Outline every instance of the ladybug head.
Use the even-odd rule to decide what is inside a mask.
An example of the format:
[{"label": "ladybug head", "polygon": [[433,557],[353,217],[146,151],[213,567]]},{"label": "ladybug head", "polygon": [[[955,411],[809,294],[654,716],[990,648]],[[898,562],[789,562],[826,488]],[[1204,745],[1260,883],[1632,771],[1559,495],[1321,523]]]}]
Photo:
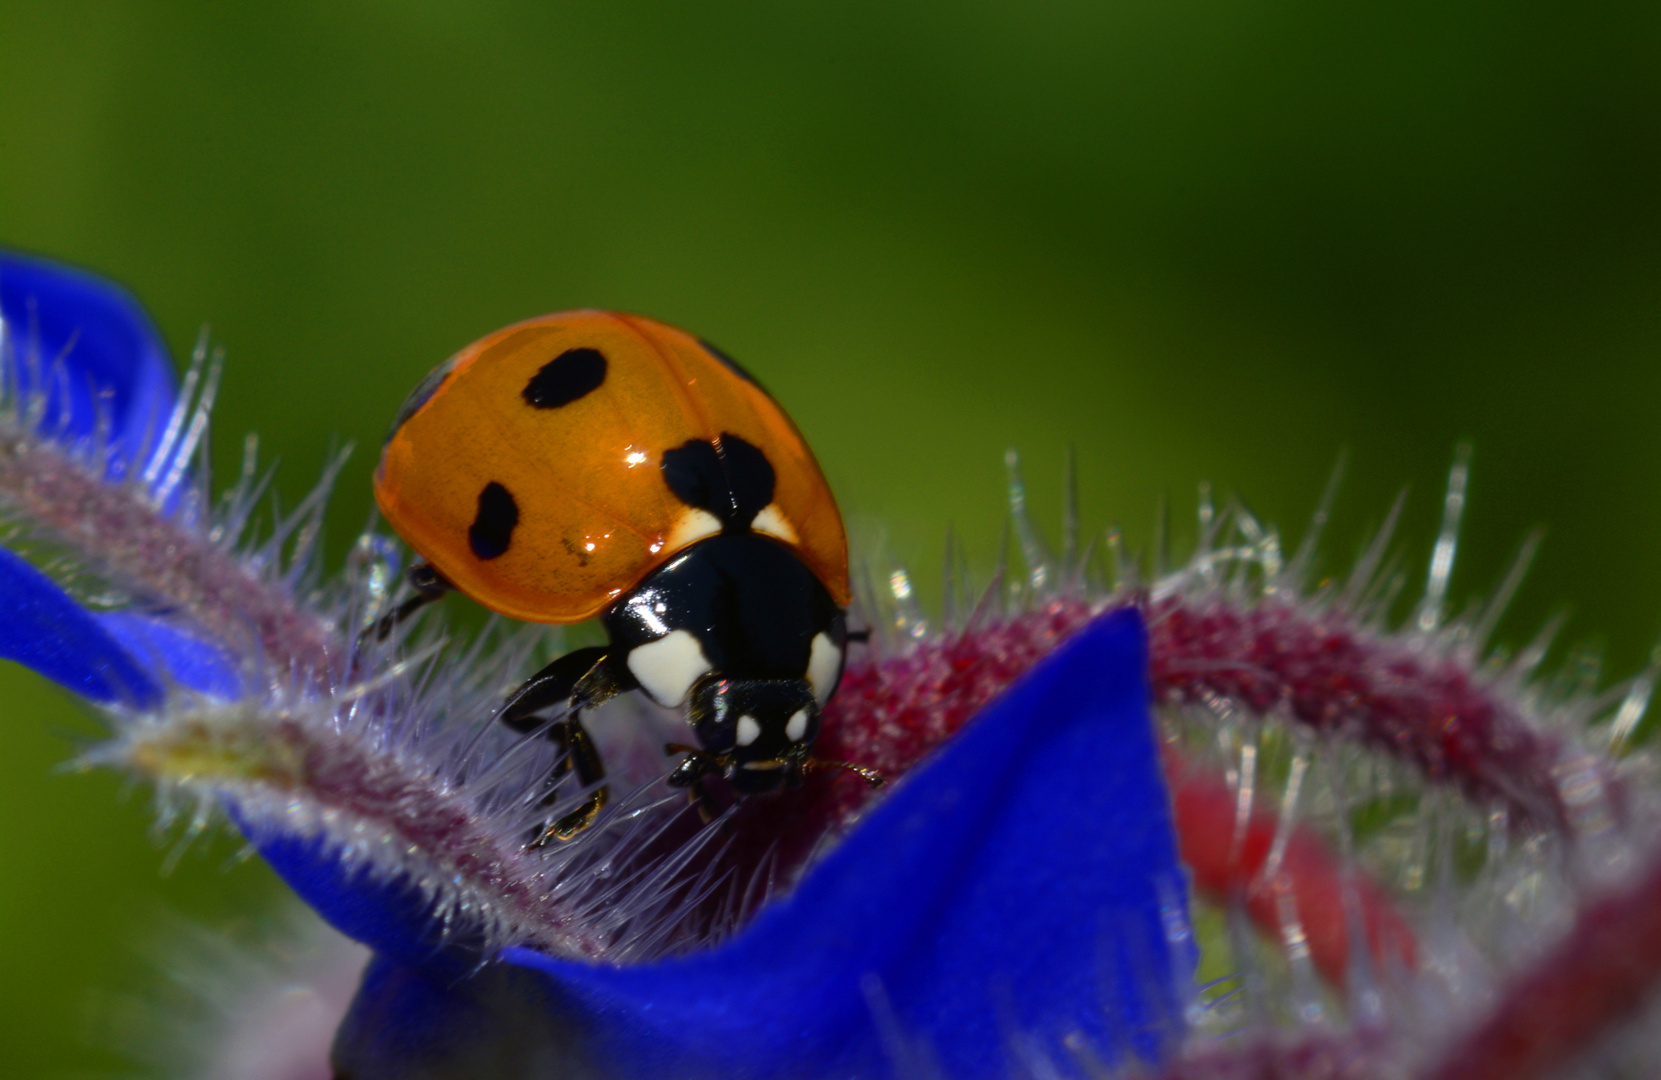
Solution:
[{"label": "ladybug head", "polygon": [[751,795],[799,785],[821,722],[817,701],[809,683],[799,679],[759,680],[736,680],[710,674],[692,689],[689,705],[690,723],[703,750],[726,759],[726,775],[735,793]]}]

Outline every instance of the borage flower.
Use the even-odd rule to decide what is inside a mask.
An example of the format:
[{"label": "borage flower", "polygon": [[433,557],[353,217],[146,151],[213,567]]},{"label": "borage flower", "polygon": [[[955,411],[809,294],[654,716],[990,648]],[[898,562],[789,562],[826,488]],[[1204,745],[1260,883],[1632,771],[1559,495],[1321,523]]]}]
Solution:
[{"label": "borage flower", "polygon": [[[1550,638],[1505,661],[1485,661],[1488,637],[1521,568],[1488,607],[1451,621],[1443,610],[1466,474],[1457,463],[1426,595],[1401,629],[1385,627],[1400,577],[1383,568],[1388,526],[1345,583],[1309,589],[1320,522],[1293,556],[1242,508],[1201,508],[1201,542],[1184,567],[1139,581],[1110,535],[1117,575],[1107,581],[1070,529],[1056,558],[1028,522],[1012,461],[1011,499],[1024,573],[997,576],[972,605],[951,572],[940,626],[927,625],[901,572],[860,602],[877,633],[827,711],[821,753],[874,765],[899,781],[873,797],[855,777],[817,773],[802,790],[748,801],[707,825],[663,785],[665,716],[624,700],[597,715],[616,799],[597,825],[566,845],[527,848],[536,828],[586,793],[547,787],[558,749],[492,722],[504,695],[551,644],[541,628],[501,629],[452,645],[434,612],[379,643],[362,635],[396,600],[398,548],[371,529],[358,540],[342,575],[323,576],[313,555],[329,480],[262,538],[249,525],[265,483],[250,448],[239,479],[211,506],[203,439],[218,366],[199,348],[181,392],[142,312],[107,283],[40,261],[8,257],[0,265],[6,400],[0,427],[0,504],[33,562],[0,549],[0,651],[100,705],[112,735],[84,759],[152,779],[166,813],[201,828],[220,811],[319,914],[374,953],[332,1047],[339,1076],[1067,1076],[1134,1068],[1178,1075],[1543,1075],[1588,1051],[1652,1055],[1641,1042],[1608,1050],[1661,968],[1661,938],[1650,930],[1650,798],[1606,748],[1623,748],[1646,710],[1653,671],[1607,692],[1533,680]],[[1190,904],[1218,914],[1216,944],[1244,994],[1197,990]],[[1581,741],[1590,721],[1608,719],[1602,748]]]}]

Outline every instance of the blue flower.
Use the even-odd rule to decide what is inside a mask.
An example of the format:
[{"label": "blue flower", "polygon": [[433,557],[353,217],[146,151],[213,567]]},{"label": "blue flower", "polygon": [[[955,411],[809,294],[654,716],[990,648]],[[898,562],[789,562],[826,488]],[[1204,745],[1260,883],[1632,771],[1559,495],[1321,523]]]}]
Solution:
[{"label": "blue flower", "polygon": [[108,446],[108,478],[116,482],[141,463],[147,449],[157,447],[177,396],[173,368],[164,343],[141,306],[129,293],[105,279],[63,265],[10,252],[0,252],[0,348],[4,353],[5,394],[12,401],[36,406],[35,426],[48,437],[71,444],[94,438],[102,429]]},{"label": "blue flower", "polygon": [[[358,652],[353,639],[387,585],[341,587],[350,598],[322,613],[284,595],[255,611],[242,638],[205,616],[186,581],[147,594],[139,556],[120,562],[132,603],[121,611],[93,612],[19,555],[0,549],[0,652],[111,710],[116,764],[189,757],[190,769],[150,768],[161,781],[214,801],[321,916],[377,953],[335,1043],[336,1068],[357,1080],[410,1075],[552,1075],[762,1077],[1083,1075],[1100,1063],[1159,1062],[1183,1035],[1195,953],[1150,708],[1146,635],[1134,608],[1104,616],[1057,650],[887,794],[783,893],[725,936],[686,940],[645,959],[616,946],[651,909],[629,898],[648,886],[670,897],[720,824],[678,849],[657,830],[633,848],[624,874],[591,843],[549,857],[521,850],[528,780],[547,769],[516,743],[479,765],[503,659],[474,652],[460,666],[422,667],[402,642]],[[11,440],[46,440],[154,513],[154,527],[231,557],[227,542],[178,517],[153,485],[179,411],[165,351],[137,305],[106,283],[34,259],[0,258],[9,411],[0,421]],[[246,559],[248,588],[292,591],[293,573]],[[765,814],[750,813],[743,828],[766,828]],[[79,552],[97,570],[100,552]]]},{"label": "blue flower", "polygon": [[[167,460],[154,453],[167,439],[165,428],[177,404],[174,371],[164,342],[135,298],[109,281],[57,263],[0,251],[0,399],[8,403],[11,424],[25,424],[45,438],[98,465],[105,481],[116,485],[140,467]],[[5,616],[0,634],[0,656],[30,667],[94,702],[148,704],[159,701],[166,681],[209,692],[234,693],[233,676],[220,652],[164,620],[133,611],[90,613],[68,599],[52,580],[14,553],[0,547],[0,596]],[[135,476],[134,482],[154,491],[166,476]],[[15,464],[16,453],[8,446],[7,465]]]}]

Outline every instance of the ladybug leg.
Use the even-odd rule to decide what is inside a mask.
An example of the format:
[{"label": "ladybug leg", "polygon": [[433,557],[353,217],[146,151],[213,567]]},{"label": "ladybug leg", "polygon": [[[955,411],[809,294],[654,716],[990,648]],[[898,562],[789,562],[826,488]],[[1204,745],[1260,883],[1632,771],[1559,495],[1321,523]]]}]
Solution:
[{"label": "ladybug leg", "polygon": [[[604,694],[605,683],[617,681],[610,678],[607,647],[596,646],[573,651],[553,661],[528,679],[510,696],[500,716],[501,721],[518,732],[531,732],[544,723],[535,714],[556,706],[569,705],[572,712],[585,706],[596,705],[622,691],[621,686]],[[579,689],[587,689],[589,694],[579,695]]]},{"label": "ladybug leg", "polygon": [[722,774],[726,767],[720,757],[683,744],[670,743],[665,746],[666,754],[686,753],[686,757],[666,779],[670,786],[687,788],[689,799],[698,810],[701,819],[706,825],[719,816],[720,808],[702,783],[705,776]]},{"label": "ladybug leg", "polygon": [[428,563],[422,562],[410,567],[406,573],[406,580],[414,592],[412,596],[360,634],[359,641],[363,641],[372,635],[375,642],[384,641],[393,629],[427,605],[440,599],[455,587]]},{"label": "ladybug leg", "polygon": [[[563,841],[570,840],[590,826],[608,801],[609,787],[601,782],[605,775],[603,762],[578,713],[573,712],[565,719],[556,723],[550,733],[566,752],[556,772],[574,771],[581,786],[585,788],[598,784],[576,808],[552,821],[528,846],[539,849],[554,840]],[[554,805],[558,793],[551,793],[542,800],[545,807]]]},{"label": "ladybug leg", "polygon": [[[545,666],[510,696],[499,718],[513,730],[530,733],[546,723],[536,714],[561,704],[567,707],[566,714],[549,725],[546,733],[564,752],[554,773],[555,777],[574,771],[582,788],[594,788],[576,808],[554,820],[528,844],[540,848],[554,840],[569,840],[592,824],[608,799],[603,760],[581,720],[581,709],[596,705],[632,688],[632,679],[618,678],[609,662],[607,647],[597,646],[573,651]],[[548,808],[557,802],[557,792],[550,792],[541,805]]]}]

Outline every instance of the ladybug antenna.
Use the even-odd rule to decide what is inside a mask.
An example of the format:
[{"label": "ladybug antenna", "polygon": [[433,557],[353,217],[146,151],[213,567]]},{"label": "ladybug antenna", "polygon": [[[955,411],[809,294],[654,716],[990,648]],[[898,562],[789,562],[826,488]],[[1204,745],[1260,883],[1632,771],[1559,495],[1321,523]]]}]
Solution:
[{"label": "ladybug antenna", "polygon": [[838,768],[858,774],[873,788],[881,788],[886,780],[878,770],[844,761],[831,760],[809,757],[804,762],[804,766],[808,768]]}]

